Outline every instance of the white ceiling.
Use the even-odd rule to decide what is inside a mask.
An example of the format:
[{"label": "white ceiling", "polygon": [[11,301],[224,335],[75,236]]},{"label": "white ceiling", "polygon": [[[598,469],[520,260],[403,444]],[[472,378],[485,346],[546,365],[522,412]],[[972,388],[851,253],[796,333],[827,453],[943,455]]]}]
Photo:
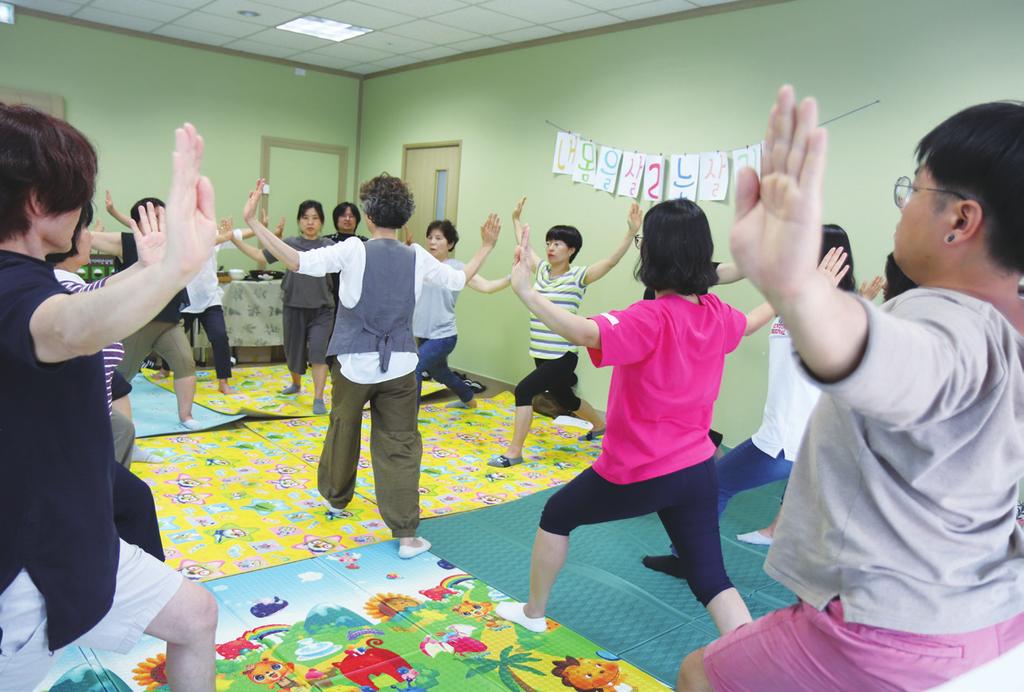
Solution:
[{"label": "white ceiling", "polygon": [[[727,3],[732,0],[270,0],[12,0],[16,6],[128,30],[360,74],[366,74],[465,53]],[[368,34],[338,43],[275,29],[278,25],[304,15],[316,15],[375,30]],[[237,13],[243,10],[259,12],[259,16],[245,17]]]}]

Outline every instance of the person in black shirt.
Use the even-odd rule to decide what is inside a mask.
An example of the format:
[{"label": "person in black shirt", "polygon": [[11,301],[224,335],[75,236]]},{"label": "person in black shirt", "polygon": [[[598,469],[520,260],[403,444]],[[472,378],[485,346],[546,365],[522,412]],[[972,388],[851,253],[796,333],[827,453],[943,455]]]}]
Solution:
[{"label": "person in black shirt", "polygon": [[143,218],[136,236],[141,261],[95,290],[70,295],[57,281],[44,256],[67,250],[83,208],[94,195],[96,152],[82,134],[66,123],[27,107],[0,105],[0,327],[0,446],[6,451],[0,463],[8,489],[0,532],[0,651],[5,689],[33,689],[57,657],[50,654],[70,645],[127,652],[144,632],[168,642],[166,673],[174,690],[212,690],[214,685],[214,639],[217,617],[216,603],[211,594],[138,548],[119,539],[115,529],[113,442],[107,417],[106,387],[101,348],[140,329],[197,273],[212,251],[216,230],[212,185],[198,173],[204,144],[190,124],[177,130],[172,182],[164,229],[155,216]]}]

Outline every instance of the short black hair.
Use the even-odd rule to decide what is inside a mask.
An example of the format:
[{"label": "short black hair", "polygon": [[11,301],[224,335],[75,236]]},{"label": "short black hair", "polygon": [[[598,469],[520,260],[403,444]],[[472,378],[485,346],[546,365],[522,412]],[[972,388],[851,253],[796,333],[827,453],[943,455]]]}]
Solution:
[{"label": "short black hair", "polygon": [[410,220],[415,208],[415,203],[413,194],[406,183],[399,178],[392,176],[385,172],[362,184],[359,191],[360,200],[369,219],[378,227],[388,229],[400,229]]},{"label": "short black hair", "polygon": [[304,215],[309,209],[313,209],[317,213],[322,225],[325,219],[323,208],[320,202],[315,200],[305,200],[298,205],[297,220],[301,220]]},{"label": "short black hair", "polygon": [[838,288],[845,291],[854,292],[858,289],[854,274],[854,259],[850,240],[845,230],[837,224],[824,224],[822,228],[823,233],[820,259],[824,259],[829,250],[835,247],[841,247],[847,254],[846,265],[850,266],[848,271],[839,283]]},{"label": "short black hair", "polygon": [[72,234],[70,249],[66,252],[46,254],[45,261],[52,265],[58,264],[78,253],[77,244],[83,230],[91,224],[94,216],[94,211],[91,201],[83,207],[79,220]]},{"label": "short black hair", "polygon": [[139,200],[134,204],[131,207],[129,211],[130,216],[137,224],[141,223],[141,217],[138,209],[140,206],[145,207],[148,203],[152,203],[154,207],[165,207],[165,203],[158,198],[152,197],[147,197]]},{"label": "short black hair", "polygon": [[644,216],[639,258],[634,273],[635,278],[654,291],[671,290],[683,295],[702,295],[717,282],[717,274],[712,259],[714,248],[709,223],[702,209],[692,201],[684,199],[675,199],[662,202],[651,208]]},{"label": "short black hair", "polygon": [[431,231],[436,230],[440,230],[444,236],[449,246],[449,251],[453,251],[459,241],[459,236],[456,228],[449,219],[442,220],[434,220],[427,226],[426,235],[429,237]]},{"label": "short black hair", "polygon": [[885,285],[883,291],[883,297],[886,302],[898,296],[907,291],[919,287],[902,270],[897,263],[892,252],[887,257],[884,271],[885,277]]},{"label": "short black hair", "polygon": [[361,214],[357,206],[353,203],[346,201],[338,204],[332,212],[332,217],[334,228],[337,231],[338,221],[340,218],[347,210],[351,210],[352,213],[356,220],[356,227],[357,229],[361,221]]},{"label": "short black hair", "polygon": [[1024,186],[1024,101],[1003,101],[982,104],[967,108],[945,120],[925,136],[916,146],[917,165],[927,168],[939,187],[955,191],[979,202],[984,210],[986,243],[992,260],[1010,271],[1024,272],[1024,206],[1019,199]]},{"label": "short black hair", "polygon": [[582,235],[576,227],[567,225],[555,225],[548,230],[545,237],[545,242],[557,241],[561,241],[574,250],[568,261],[572,262],[582,248],[583,242]]}]

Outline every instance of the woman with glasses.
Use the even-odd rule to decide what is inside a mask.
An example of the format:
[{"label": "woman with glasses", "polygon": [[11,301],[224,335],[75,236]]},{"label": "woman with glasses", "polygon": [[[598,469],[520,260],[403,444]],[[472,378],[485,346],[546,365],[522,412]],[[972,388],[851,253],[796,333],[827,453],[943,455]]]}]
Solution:
[{"label": "woman with glasses", "polygon": [[[532,401],[536,395],[547,392],[568,412],[591,423],[592,428],[581,440],[596,440],[604,434],[605,417],[572,391],[578,380],[575,371],[578,361],[576,345],[552,330],[535,315],[531,315],[529,352],[535,363],[535,369],[518,383],[515,389],[515,410],[513,438],[503,453],[493,457],[487,465],[498,467],[509,467],[523,462],[522,450],[532,422]],[[542,261],[537,253],[530,248],[524,260],[535,274],[534,287],[542,296],[574,314],[578,312],[580,305],[589,285],[604,277],[622,259],[640,229],[643,215],[638,204],[633,202],[627,215],[627,232],[611,255],[588,266],[571,264],[583,246],[582,234],[573,226],[555,225],[546,232],[546,259]],[[517,241],[521,240],[527,227],[521,221],[521,213],[526,200],[525,196],[518,201],[512,215]]]}]

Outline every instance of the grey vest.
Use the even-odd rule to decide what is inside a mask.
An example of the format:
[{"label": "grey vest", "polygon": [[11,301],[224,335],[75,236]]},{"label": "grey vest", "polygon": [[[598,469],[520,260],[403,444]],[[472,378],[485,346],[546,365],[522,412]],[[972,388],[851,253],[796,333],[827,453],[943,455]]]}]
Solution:
[{"label": "grey vest", "polygon": [[328,348],[328,355],[378,352],[381,372],[387,372],[392,351],[416,353],[417,349],[411,327],[415,304],[415,274],[416,258],[414,250],[393,239],[375,239],[364,244],[365,263],[360,300],[352,309],[339,302],[335,326]]}]

